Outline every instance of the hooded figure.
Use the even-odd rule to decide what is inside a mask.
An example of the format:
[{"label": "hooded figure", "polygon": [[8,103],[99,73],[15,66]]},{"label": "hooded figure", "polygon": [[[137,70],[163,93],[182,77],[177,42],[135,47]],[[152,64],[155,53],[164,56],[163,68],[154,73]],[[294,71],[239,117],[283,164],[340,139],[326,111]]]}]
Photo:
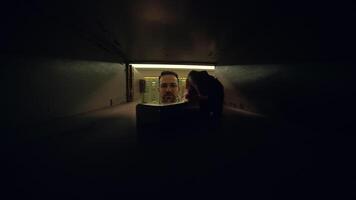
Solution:
[{"label": "hooded figure", "polygon": [[188,75],[187,82],[186,86],[188,91],[185,97],[188,102],[198,103],[203,116],[208,117],[211,121],[213,125],[217,125],[220,120],[222,112],[224,97],[224,88],[220,81],[214,77],[210,75],[205,71],[198,72],[193,70]]}]

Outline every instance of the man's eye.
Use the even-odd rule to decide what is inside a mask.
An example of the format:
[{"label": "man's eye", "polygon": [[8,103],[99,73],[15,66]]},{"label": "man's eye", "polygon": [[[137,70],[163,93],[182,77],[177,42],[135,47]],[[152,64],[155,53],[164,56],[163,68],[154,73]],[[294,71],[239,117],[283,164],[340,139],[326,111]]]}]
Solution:
[{"label": "man's eye", "polygon": [[167,86],[166,84],[163,84],[159,87],[164,88],[168,87]]},{"label": "man's eye", "polygon": [[177,85],[176,84],[172,84],[169,86],[173,87],[177,87]]}]

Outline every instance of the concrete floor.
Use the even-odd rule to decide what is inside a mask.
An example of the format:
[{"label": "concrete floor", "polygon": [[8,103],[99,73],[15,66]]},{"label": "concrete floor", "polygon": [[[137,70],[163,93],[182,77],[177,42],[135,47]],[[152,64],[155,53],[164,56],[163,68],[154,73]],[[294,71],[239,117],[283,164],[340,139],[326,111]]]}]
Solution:
[{"label": "concrete floor", "polygon": [[171,197],[190,194],[226,196],[245,197],[263,197],[271,195],[277,197],[300,198],[304,197],[317,198],[325,188],[330,188],[329,182],[323,174],[324,170],[320,170],[322,166],[321,145],[314,141],[310,134],[313,130],[304,129],[300,133],[300,128],[290,124],[286,125],[258,116],[238,110],[225,108],[222,128],[219,132],[219,136],[215,137],[204,146],[198,144],[193,147],[184,146],[180,147],[174,152],[170,152],[165,148],[158,151],[143,151],[137,143],[135,117],[135,103],[131,103],[72,117],[60,119],[46,123],[28,127],[18,127],[15,137],[11,137],[3,148],[6,155],[5,161],[3,181],[7,185],[5,194],[9,197],[17,197],[29,199],[78,198],[104,199],[110,197],[120,197],[124,194],[151,193],[158,193],[167,195]]},{"label": "concrete floor", "polygon": [[[165,150],[152,152],[145,152],[138,148],[136,133],[135,110],[136,103],[130,103],[72,117],[59,119],[44,123],[18,128],[14,139],[9,141],[8,166],[4,168],[9,172],[6,176],[10,194],[14,194],[33,198],[44,197],[50,195],[89,197],[106,195],[111,196],[118,193],[143,192],[153,192],[166,193],[180,189],[187,192],[200,191],[209,174],[207,163],[198,158],[203,154],[195,156],[187,156],[187,152],[176,152],[172,155],[166,154]],[[243,113],[238,117],[249,115],[248,113]]]},{"label": "concrete floor", "polygon": [[13,194],[21,194],[25,196],[32,196],[54,194],[67,194],[88,195],[88,191],[103,191],[98,194],[102,194],[105,190],[118,191],[128,191],[121,185],[128,185],[127,181],[125,177],[132,173],[131,166],[137,162],[136,137],[135,130],[135,104],[131,103],[68,118],[61,119],[28,127],[22,127],[18,129],[16,139],[10,140],[8,169],[11,174],[8,174],[10,188],[15,190]]}]

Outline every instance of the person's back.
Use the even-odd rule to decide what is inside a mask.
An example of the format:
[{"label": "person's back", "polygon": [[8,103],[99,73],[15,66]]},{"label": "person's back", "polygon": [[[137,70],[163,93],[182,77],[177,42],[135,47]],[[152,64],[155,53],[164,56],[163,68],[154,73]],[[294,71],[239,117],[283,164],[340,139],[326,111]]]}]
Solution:
[{"label": "person's back", "polygon": [[198,99],[199,103],[200,109],[203,114],[210,123],[209,124],[214,127],[218,126],[221,117],[223,105],[224,97],[224,88],[220,81],[214,77],[210,75],[205,71],[199,72],[195,71],[191,71],[188,76],[188,79],[190,83],[188,90],[192,93],[187,95],[190,96],[190,99]]}]

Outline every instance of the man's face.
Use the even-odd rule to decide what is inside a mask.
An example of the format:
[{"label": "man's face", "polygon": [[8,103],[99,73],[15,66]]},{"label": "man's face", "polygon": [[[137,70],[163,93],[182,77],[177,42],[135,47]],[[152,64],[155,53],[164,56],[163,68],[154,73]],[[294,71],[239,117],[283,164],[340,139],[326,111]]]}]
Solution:
[{"label": "man's face", "polygon": [[160,84],[159,88],[160,94],[161,103],[173,103],[177,102],[177,100],[179,92],[178,81],[176,77],[177,76],[171,75],[163,75],[160,80]]}]

